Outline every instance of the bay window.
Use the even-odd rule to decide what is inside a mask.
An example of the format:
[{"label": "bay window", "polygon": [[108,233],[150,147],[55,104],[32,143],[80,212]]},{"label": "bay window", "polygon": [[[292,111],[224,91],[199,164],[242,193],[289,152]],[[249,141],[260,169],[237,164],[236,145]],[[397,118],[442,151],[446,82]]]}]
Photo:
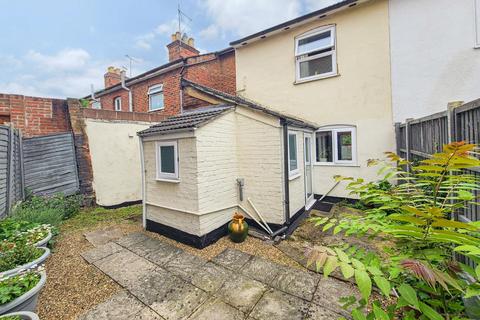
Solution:
[{"label": "bay window", "polygon": [[355,127],[331,127],[323,129],[317,131],[315,140],[316,152],[316,163],[319,164],[333,165],[337,164],[354,165],[356,164],[356,131]]}]

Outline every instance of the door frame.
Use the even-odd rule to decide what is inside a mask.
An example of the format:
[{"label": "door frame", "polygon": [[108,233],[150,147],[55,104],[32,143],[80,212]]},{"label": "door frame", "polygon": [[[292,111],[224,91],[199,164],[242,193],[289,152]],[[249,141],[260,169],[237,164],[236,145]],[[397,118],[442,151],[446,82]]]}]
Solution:
[{"label": "door frame", "polygon": [[[315,202],[313,188],[313,170],[314,166],[313,155],[313,133],[304,133],[303,141],[304,155],[304,181],[305,187],[304,191],[305,201],[305,210],[309,210]],[[311,194],[312,195],[308,196],[307,185],[308,181],[307,174],[307,166],[310,166],[310,174],[311,190]],[[309,156],[307,153],[307,139],[310,141],[309,146]]]}]

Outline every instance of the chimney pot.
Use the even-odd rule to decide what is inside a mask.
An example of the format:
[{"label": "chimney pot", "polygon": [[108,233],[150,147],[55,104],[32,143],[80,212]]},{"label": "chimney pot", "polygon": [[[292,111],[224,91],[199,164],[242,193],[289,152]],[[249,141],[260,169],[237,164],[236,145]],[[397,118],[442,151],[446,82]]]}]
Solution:
[{"label": "chimney pot", "polygon": [[199,51],[194,47],[194,38],[188,37],[186,33],[182,34],[178,31],[172,35],[172,42],[169,44],[167,46],[169,54],[169,61],[177,60],[181,58],[185,58],[199,55]]},{"label": "chimney pot", "polygon": [[105,88],[107,88],[115,85],[121,82],[120,69],[112,66],[108,66],[107,71],[104,76],[104,82]]}]

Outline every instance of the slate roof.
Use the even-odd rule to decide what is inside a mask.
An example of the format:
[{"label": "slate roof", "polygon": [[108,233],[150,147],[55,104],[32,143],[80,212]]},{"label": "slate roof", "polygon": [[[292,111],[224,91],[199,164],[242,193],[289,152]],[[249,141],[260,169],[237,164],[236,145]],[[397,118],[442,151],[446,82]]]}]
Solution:
[{"label": "slate roof", "polygon": [[168,134],[176,132],[192,131],[208,123],[223,114],[234,109],[234,106],[224,105],[219,105],[217,106],[206,107],[189,112],[186,112],[180,115],[170,117],[142,131],[138,132],[138,136],[145,136],[153,134]]},{"label": "slate roof", "polygon": [[278,112],[274,111],[255,102],[244,98],[239,96],[235,96],[212,88],[204,86],[188,80],[182,79],[182,86],[187,87],[189,86],[209,95],[214,96],[228,103],[236,104],[260,111],[274,116],[286,120],[288,124],[297,127],[302,128],[306,128],[316,130],[319,126],[313,123],[310,123],[301,119]]}]

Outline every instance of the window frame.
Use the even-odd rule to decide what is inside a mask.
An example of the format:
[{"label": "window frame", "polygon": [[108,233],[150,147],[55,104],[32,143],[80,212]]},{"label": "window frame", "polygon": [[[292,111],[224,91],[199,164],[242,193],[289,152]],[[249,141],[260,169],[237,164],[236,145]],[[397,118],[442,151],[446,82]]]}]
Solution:
[{"label": "window frame", "polygon": [[[98,110],[102,109],[101,101],[99,100],[93,100],[92,103],[92,109],[94,109]],[[98,107],[95,106],[97,105]]]},{"label": "window frame", "polygon": [[474,42],[474,48],[476,49],[480,49],[480,0],[473,0],[474,12],[474,29],[475,27],[474,34],[475,37]]},{"label": "window frame", "polygon": [[[288,136],[287,134],[288,142],[288,170],[289,178],[290,180],[300,176],[300,166],[298,144],[298,133],[293,131],[288,131]],[[291,171],[290,147],[291,149],[290,142],[290,138],[291,134],[295,136],[295,151],[297,164],[297,168]]]},{"label": "window frame", "polygon": [[[315,154],[314,165],[325,166],[357,166],[357,140],[356,133],[357,131],[355,126],[332,126],[330,127],[325,127],[315,131]],[[316,141],[318,132],[327,132],[332,131],[332,151],[333,153],[332,162],[321,162],[317,161],[317,145]],[[338,133],[342,132],[350,132],[352,140],[352,160],[342,160],[338,159]]]},{"label": "window frame", "polygon": [[[158,141],[155,143],[156,161],[156,180],[161,181],[179,181],[179,166],[178,145],[178,141],[174,140],[170,141]],[[161,169],[161,153],[160,151],[162,146],[174,146],[174,173],[162,172]]]},{"label": "window frame", "polygon": [[[149,103],[148,107],[148,111],[153,111],[164,110],[165,108],[164,97],[164,93],[163,84],[157,84],[149,87],[147,92]],[[159,94],[157,93],[162,93],[163,99],[163,106],[160,108],[152,109],[151,104],[151,97],[156,94]]]},{"label": "window frame", "polygon": [[[327,26],[319,27],[300,35],[295,38],[295,64],[296,82],[298,83],[331,77],[338,75],[337,61],[336,50],[336,25],[329,25]],[[309,61],[332,55],[332,70],[333,71],[321,74],[302,78],[300,75],[300,63]],[[299,41],[319,34],[324,33],[329,30],[331,34],[331,40],[330,44],[325,46],[314,49],[306,52],[300,53],[298,51],[299,45]],[[303,56],[316,51],[320,51],[329,49],[330,48],[331,50],[324,52],[319,53],[311,56],[301,57]]]},{"label": "window frame", "polygon": [[[122,111],[122,101],[121,96],[118,96],[114,98],[114,110],[117,111]],[[117,104],[118,105],[118,109],[117,106]],[[118,101],[118,104],[117,103]]]}]

